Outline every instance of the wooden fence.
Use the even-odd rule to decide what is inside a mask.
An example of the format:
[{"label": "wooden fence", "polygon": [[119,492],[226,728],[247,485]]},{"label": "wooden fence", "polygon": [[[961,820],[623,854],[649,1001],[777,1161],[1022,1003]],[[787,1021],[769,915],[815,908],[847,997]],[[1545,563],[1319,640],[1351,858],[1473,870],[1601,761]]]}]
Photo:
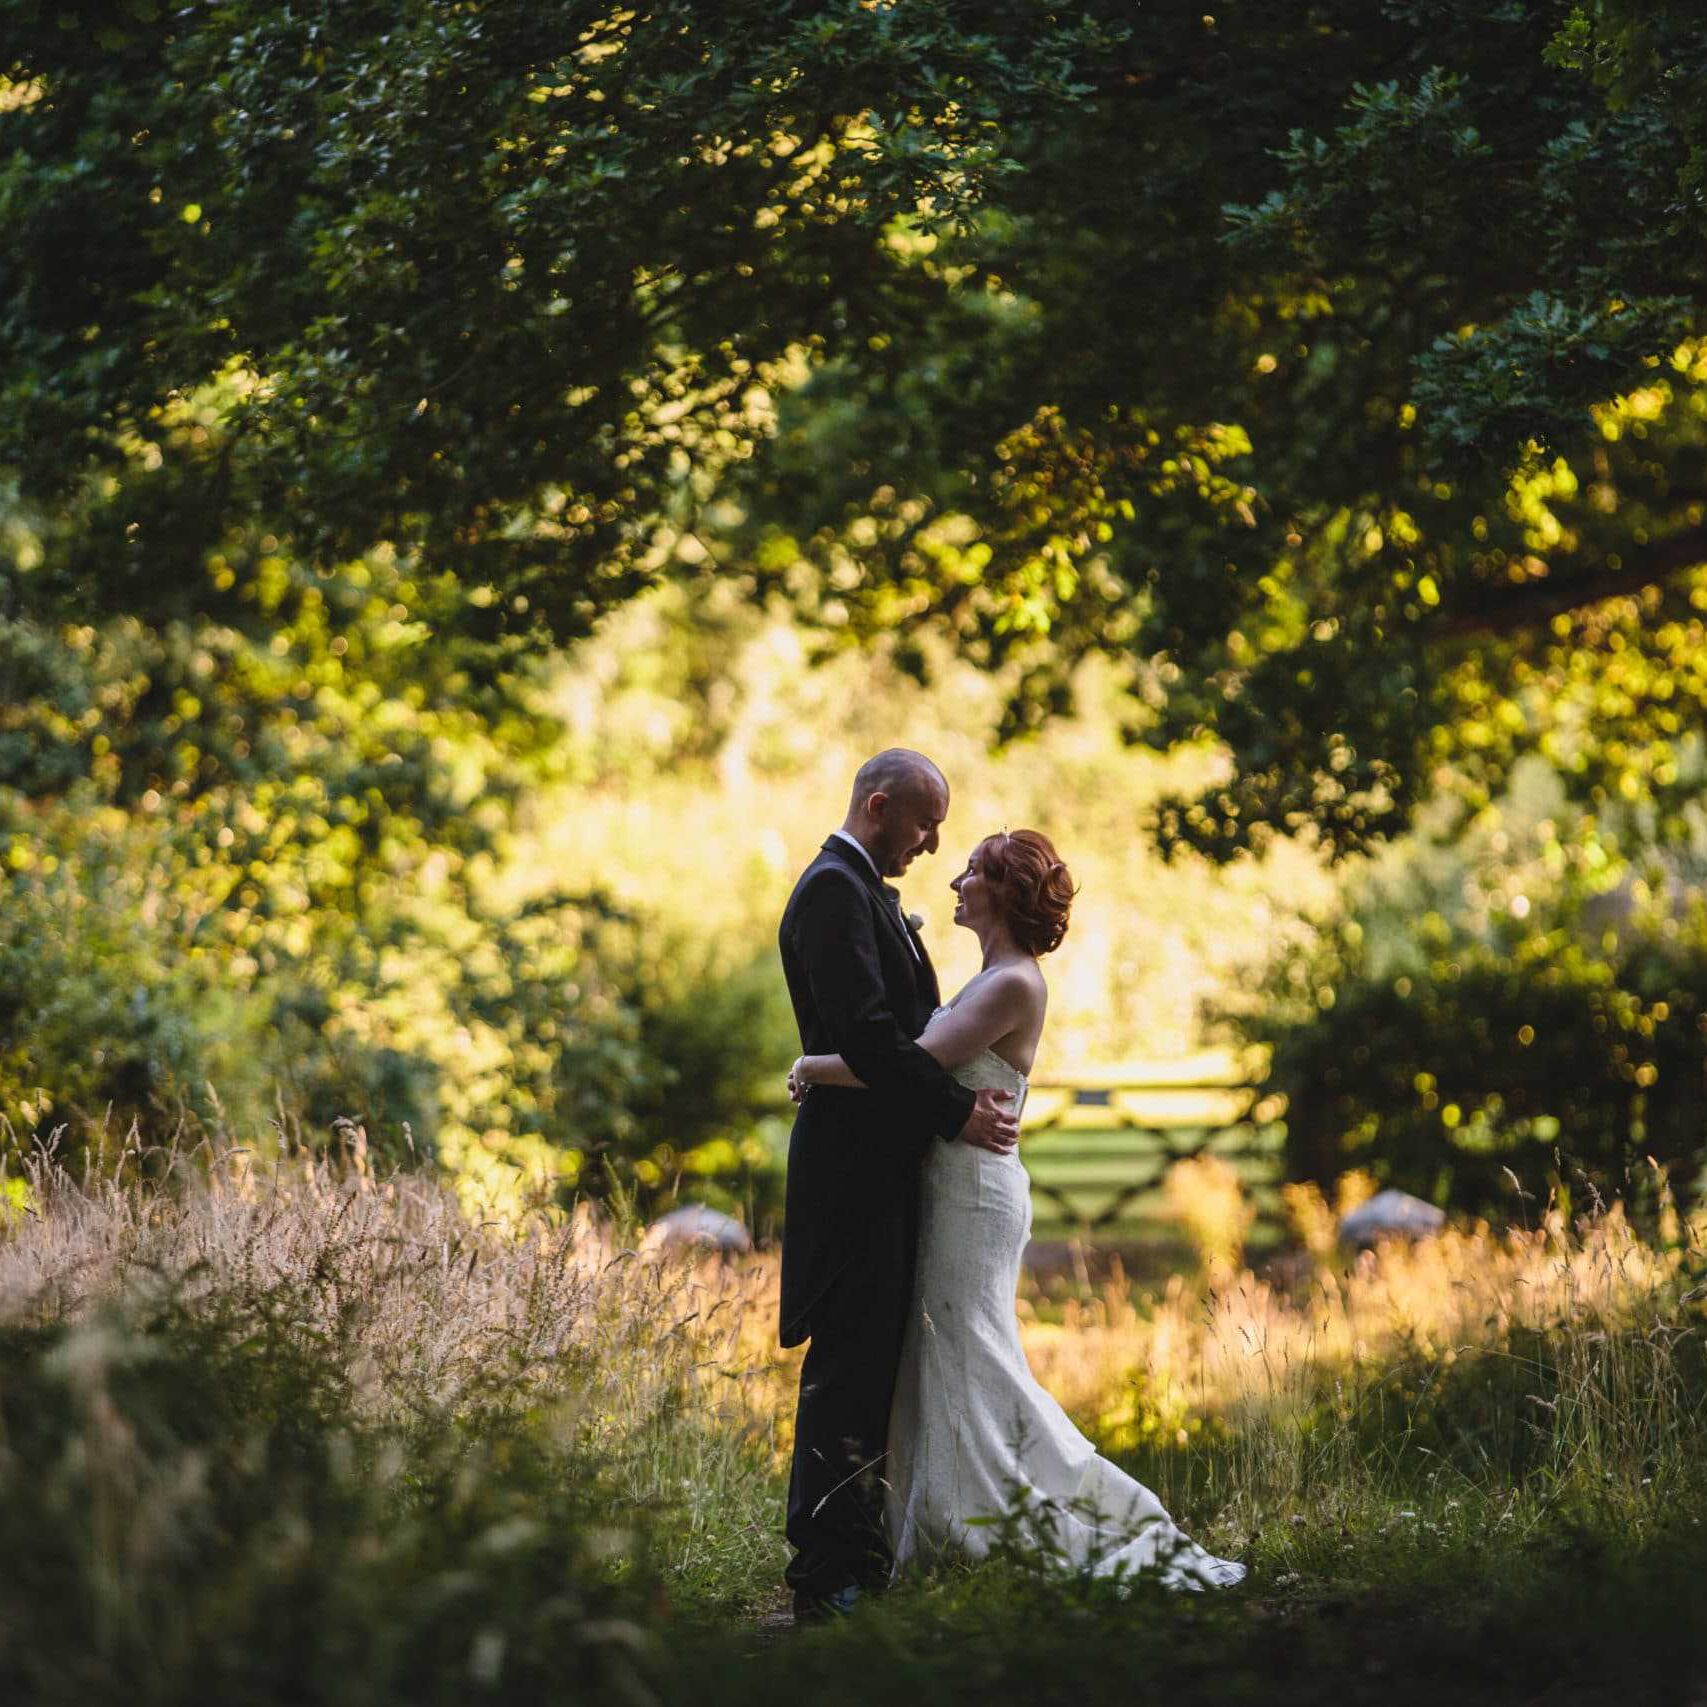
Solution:
[{"label": "wooden fence", "polygon": [[1032,1178],[1035,1238],[1089,1238],[1109,1243],[1154,1231],[1161,1205],[1157,1189],[1167,1168],[1178,1159],[1208,1153],[1224,1157],[1237,1170],[1263,1216],[1271,1222],[1277,1210],[1283,1102],[1261,1089],[1266,1062],[1258,1055],[1212,1050],[1173,1060],[1130,1062],[1115,1067],[1033,1079],[1022,1121],[1021,1156]]}]

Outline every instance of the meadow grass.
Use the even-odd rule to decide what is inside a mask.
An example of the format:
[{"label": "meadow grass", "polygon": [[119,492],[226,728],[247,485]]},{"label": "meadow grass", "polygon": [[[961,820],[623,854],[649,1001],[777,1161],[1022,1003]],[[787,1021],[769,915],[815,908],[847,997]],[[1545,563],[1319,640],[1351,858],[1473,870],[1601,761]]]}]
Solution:
[{"label": "meadow grass", "polygon": [[39,1150],[13,1172],[0,1256],[0,1698],[30,1701],[794,1700],[1112,1698],[1161,1689],[1207,1699],[1315,1699],[1330,1672],[1340,1693],[1418,1700],[1447,1686],[1475,1700],[1622,1686],[1627,1699],[1703,1677],[1693,1606],[1707,1556],[1701,1226],[1671,1216],[1642,1240],[1615,1205],[1576,1225],[1552,1214],[1528,1230],[1475,1227],[1345,1260],[1322,1237],[1326,1205],[1295,1194],[1296,1251],[1260,1277],[1213,1243],[1205,1271],[1156,1288],[1031,1286],[1020,1303],[1028,1357],[1084,1428],[1158,1491],[1197,1540],[1253,1565],[1249,1587],[1205,1600],[1058,1576],[1016,1539],[991,1563],[903,1586],[844,1627],[772,1639],[761,1622],[779,1603],[782,1506],[795,1362],[775,1349],[775,1255],[725,1262],[636,1248],[632,1229],[590,1217],[474,1226],[435,1176],[374,1173],[359,1143],[346,1159],[205,1150],[73,1179]]}]

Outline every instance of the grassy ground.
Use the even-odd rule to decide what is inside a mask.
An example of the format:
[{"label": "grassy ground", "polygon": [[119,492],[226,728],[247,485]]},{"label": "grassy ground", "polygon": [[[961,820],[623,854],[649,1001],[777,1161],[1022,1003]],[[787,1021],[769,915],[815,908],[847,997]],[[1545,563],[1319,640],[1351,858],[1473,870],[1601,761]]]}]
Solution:
[{"label": "grassy ground", "polygon": [[1704,1651],[1693,1611],[1705,1549],[1694,1538],[1612,1551],[1583,1536],[1583,1557],[1536,1557],[1492,1574],[1480,1549],[1448,1549],[1425,1563],[1371,1547],[1358,1563],[1359,1580],[1265,1594],[1259,1589],[1206,1603],[1143,1592],[1122,1599],[1090,1585],[1060,1587],[1011,1569],[994,1568],[892,1601],[843,1627],[766,1643],[739,1636],[697,1634],[674,1652],[665,1689],[761,1703],[941,1700],[952,1703],[1132,1701],[1285,1703],[1682,1701],[1697,1699]]},{"label": "grassy ground", "polygon": [[1207,1598],[1058,1577],[1016,1527],[995,1562],[902,1587],[843,1626],[779,1636],[774,1629],[792,1363],[774,1353],[774,1258],[728,1267],[663,1261],[592,1225],[472,1228],[435,1183],[234,1156],[180,1161],[174,1178],[145,1190],[64,1178],[38,1162],[0,1242],[0,1699],[27,1702],[224,1702],[1090,1700],[1689,1700],[1707,1684],[1707,1643],[1696,1615],[1707,1546],[1707,1428],[1699,1230],[1669,1223],[1660,1242],[1638,1241],[1614,1209],[1589,1226],[1497,1234],[1479,1228],[1343,1266],[1320,1239],[1324,1205],[1294,1203],[1303,1250],[1285,1277],[1258,1278],[1206,1244],[1213,1280],[1041,1290],[1021,1301],[1028,1355],[1085,1427],[1159,1492],[1198,1540],[1252,1564],[1249,1586]]}]

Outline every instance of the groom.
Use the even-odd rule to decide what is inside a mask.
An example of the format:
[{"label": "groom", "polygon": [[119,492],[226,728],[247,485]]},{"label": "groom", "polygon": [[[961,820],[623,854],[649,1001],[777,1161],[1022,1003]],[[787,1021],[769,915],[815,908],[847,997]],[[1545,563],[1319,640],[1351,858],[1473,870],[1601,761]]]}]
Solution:
[{"label": "groom", "polygon": [[1005,1153],[1018,1139],[1008,1093],[965,1088],[914,1042],[940,999],[935,972],[888,879],[903,875],[917,855],[935,853],[950,794],[940,770],[922,754],[893,748],[867,761],[857,773],[847,816],[797,882],[780,924],[780,951],[804,1053],[841,1054],[869,1090],[813,1086],[797,1112],[789,1151],[781,1282],[781,1340],[784,1347],[811,1340],[802,1368],[786,1532],[797,1553],[786,1572],[798,1619],[848,1611],[864,1590],[882,1589],[891,1565],[882,1525],[883,1464],[890,1406],[913,1283],[920,1166],[933,1135]]}]

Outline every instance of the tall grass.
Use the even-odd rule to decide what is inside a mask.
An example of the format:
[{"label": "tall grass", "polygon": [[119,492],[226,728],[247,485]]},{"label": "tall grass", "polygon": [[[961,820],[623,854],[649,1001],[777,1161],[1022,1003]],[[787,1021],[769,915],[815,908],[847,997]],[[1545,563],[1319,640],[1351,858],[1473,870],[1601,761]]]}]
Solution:
[{"label": "tall grass", "polygon": [[[641,1700],[682,1687],[717,1698],[721,1676],[675,1673],[657,1634],[671,1624],[743,1669],[729,1642],[776,1598],[795,1360],[775,1350],[776,1257],[723,1261],[639,1250],[635,1227],[590,1218],[474,1226],[432,1176],[374,1173],[357,1130],[345,1159],[232,1151],[150,1157],[153,1184],[93,1171],[75,1180],[39,1149],[12,1174],[0,1236],[0,1694],[27,1700],[535,1700],[575,1682],[600,1698]],[[1299,1249],[1265,1275],[1228,1265],[1226,1240],[1205,1245],[1206,1273],[1145,1294],[1116,1275],[1098,1289],[1028,1286],[1018,1305],[1032,1367],[1106,1449],[1128,1461],[1208,1546],[1252,1561],[1254,1603],[1401,1587],[1406,1596],[1530,1595],[1550,1547],[1566,1584],[1647,1571],[1702,1553],[1707,1427],[1700,1284],[1707,1256],[1699,1223],[1640,1240],[1617,1205],[1573,1226],[1555,1213],[1527,1231],[1475,1225],[1346,1260],[1318,1235],[1327,1206],[1294,1194]],[[943,1620],[1017,1649],[1065,1604],[997,1568],[978,1591],[952,1575],[886,1611],[891,1643]],[[1089,1591],[1088,1618],[1124,1619]],[[1007,1608],[991,1627],[984,1595]]]},{"label": "tall grass", "polygon": [[[1527,1535],[1561,1509],[1645,1533],[1673,1512],[1680,1492],[1707,1486],[1707,1426],[1700,1277],[1707,1266],[1707,1226],[1672,1222],[1669,1242],[1643,1242],[1617,1203],[1574,1225],[1553,1211],[1531,1229],[1470,1224],[1417,1244],[1393,1243],[1350,1260],[1310,1233],[1333,1220],[1314,1188],[1298,1188],[1290,1201],[1301,1250],[1263,1278],[1247,1270],[1205,1288],[1176,1275],[1159,1295],[1137,1295],[1118,1274],[1090,1295],[1022,1299],[1028,1355],[1038,1376],[1115,1451],[1127,1453],[1167,1499],[1215,1516],[1224,1547],[1263,1545],[1289,1565],[1323,1558],[1313,1539],[1383,1526],[1394,1510],[1412,1514],[1401,1521],[1476,1532],[1489,1525]],[[1213,1241],[1204,1252],[1206,1274],[1224,1275],[1224,1246]]]},{"label": "tall grass", "polygon": [[780,1543],[769,1398],[756,1402],[741,1339],[755,1321],[754,1274],[640,1257],[585,1220],[511,1230],[470,1224],[443,1183],[421,1174],[376,1178],[359,1146],[347,1166],[296,1153],[264,1165],[241,1150],[166,1159],[165,1182],[138,1188],[95,1173],[74,1180],[40,1150],[25,1162],[0,1241],[0,1639],[0,1699],[531,1700],[576,1682],[609,1699],[649,1699],[655,1659],[647,1633],[671,1594],[704,1611],[746,1604],[776,1576]]}]

